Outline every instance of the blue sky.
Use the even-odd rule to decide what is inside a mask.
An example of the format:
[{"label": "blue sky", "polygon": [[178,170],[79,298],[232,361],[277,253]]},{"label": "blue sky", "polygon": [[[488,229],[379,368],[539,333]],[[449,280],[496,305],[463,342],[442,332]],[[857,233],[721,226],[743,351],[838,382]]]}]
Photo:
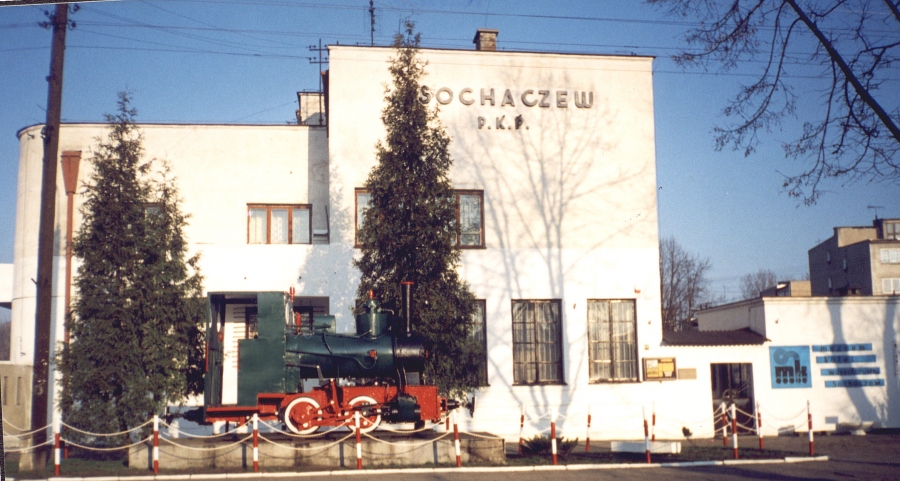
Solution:
[{"label": "blue sky", "polygon": [[[669,59],[683,44],[680,37],[692,24],[641,3],[629,1],[552,1],[472,0],[465,2],[417,0],[379,0],[375,2],[375,44],[386,45],[406,17],[416,22],[425,47],[471,49],[476,28],[499,28],[498,48],[511,50],[654,55],[654,91],[660,234],[674,237],[686,249],[710,260],[713,291],[728,299],[739,295],[739,277],[761,269],[772,269],[783,279],[803,277],[807,270],[807,250],[830,236],[835,225],[868,225],[876,213],[867,206],[882,206],[881,217],[900,217],[899,185],[887,183],[829,183],[825,194],[815,206],[805,207],[781,191],[783,173],[800,172],[801,164],[784,158],[779,140],[789,140],[804,118],[814,118],[821,105],[814,67],[795,65],[797,91],[802,97],[797,120],[771,132],[755,154],[745,158],[741,152],[715,151],[711,129],[723,121],[721,109],[742,83],[751,82],[756,63],[735,72],[680,68]],[[117,91],[132,90],[140,122],[283,124],[294,120],[297,91],[318,89],[317,65],[310,62],[312,44],[370,44],[368,0],[127,0],[85,3],[71,17],[77,28],[68,32],[62,113],[64,121],[98,121],[114,109]],[[17,130],[44,121],[50,53],[50,32],[37,26],[47,6],[0,7],[0,263],[12,263],[18,153]],[[880,95],[900,96],[899,74]]]}]

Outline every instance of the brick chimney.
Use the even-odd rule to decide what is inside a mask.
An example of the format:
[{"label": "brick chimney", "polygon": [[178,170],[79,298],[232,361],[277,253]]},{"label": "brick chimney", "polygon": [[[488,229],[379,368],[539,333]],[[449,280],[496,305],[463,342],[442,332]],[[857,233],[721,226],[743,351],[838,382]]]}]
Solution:
[{"label": "brick chimney", "polygon": [[477,50],[482,51],[496,51],[496,41],[499,30],[491,29],[478,29],[473,40]]}]

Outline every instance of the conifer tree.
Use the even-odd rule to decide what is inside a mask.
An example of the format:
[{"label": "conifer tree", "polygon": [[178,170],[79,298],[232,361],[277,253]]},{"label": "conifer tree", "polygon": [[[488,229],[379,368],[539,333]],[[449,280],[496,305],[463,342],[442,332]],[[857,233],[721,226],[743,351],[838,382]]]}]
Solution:
[{"label": "conifer tree", "polygon": [[413,300],[414,331],[423,336],[430,355],[424,373],[427,380],[436,384],[442,393],[459,399],[478,386],[480,371],[477,367],[483,351],[469,334],[469,324],[475,308],[473,295],[457,273],[461,253],[454,245],[456,230],[456,207],[449,178],[452,161],[448,152],[449,137],[441,126],[435,109],[429,109],[419,98],[420,80],[425,73],[425,63],[418,58],[420,35],[413,33],[414,26],[407,22],[405,35],[395,37],[396,56],[389,67],[393,85],[385,94],[386,105],[381,117],[386,129],[386,137],[376,145],[377,164],[370,173],[365,185],[371,199],[358,235],[363,255],[355,263],[362,273],[357,295],[363,300],[370,290],[383,300],[396,302],[400,297],[400,281],[411,281],[415,284]]},{"label": "conifer tree", "polygon": [[[74,254],[81,260],[74,281],[76,292],[66,322],[71,334],[70,342],[61,346],[57,356],[58,369],[65,378],[59,403],[66,423],[86,431],[106,433],[124,431],[143,424],[155,414],[161,414],[167,403],[181,401],[185,396],[202,390],[201,366],[202,278],[198,269],[198,255],[188,258],[183,230],[187,218],[180,210],[177,190],[167,165],[163,166],[161,179],[152,180],[151,163],[143,161],[142,137],[134,121],[135,113],[127,93],[120,93],[117,114],[105,116],[111,125],[108,138],[101,140],[92,158],[93,172],[85,187],[86,200],[82,209],[83,221],[73,241]],[[114,445],[124,439],[119,438],[111,441]]]}]

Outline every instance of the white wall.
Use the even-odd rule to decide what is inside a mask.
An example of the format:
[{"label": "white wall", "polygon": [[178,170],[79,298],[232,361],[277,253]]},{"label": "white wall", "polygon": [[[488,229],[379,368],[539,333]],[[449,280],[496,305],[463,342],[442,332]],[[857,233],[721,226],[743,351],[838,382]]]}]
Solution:
[{"label": "white wall", "polygon": [[[200,267],[206,291],[287,290],[292,286],[299,290],[326,292],[335,275],[325,260],[330,247],[305,245],[247,245],[247,203],[282,203],[297,204],[310,202],[309,163],[328,164],[324,128],[297,126],[153,125],[140,125],[146,160],[154,159],[156,167],[168,160],[177,179],[184,212],[191,215],[186,231],[190,251],[201,253]],[[12,362],[30,366],[33,362],[35,286],[31,279],[36,278],[42,153],[39,125],[20,130],[20,150],[13,285]],[[57,180],[56,233],[54,268],[53,322],[51,340],[54,346],[64,337],[64,315],[66,196],[60,167]],[[97,124],[65,124],[61,127],[60,151],[82,151],[79,174],[79,194],[92,172],[91,157],[96,147],[96,138],[106,136],[105,126]],[[75,196],[75,232],[80,226],[79,210],[86,199],[80,194]],[[319,263],[321,275],[306,275],[309,263]],[[336,283],[344,286],[346,279],[341,278]],[[73,273],[77,273],[78,263],[76,258]],[[313,205],[314,212],[325,206]]]},{"label": "white wall", "polygon": [[[805,402],[810,401],[815,430],[832,430],[860,423],[867,423],[877,427],[900,427],[900,375],[898,371],[898,337],[900,333],[900,299],[888,297],[768,297],[701,312],[712,330],[719,319],[726,325],[749,311],[762,313],[761,320],[764,324],[764,335],[772,342],[753,348],[750,358],[753,362],[755,391],[764,413],[774,414],[774,419],[764,423],[765,432],[772,434],[789,425],[801,425],[801,431],[805,430]],[[777,388],[772,382],[770,349],[780,347],[798,347],[809,350],[810,387]],[[884,380],[885,386],[845,387],[826,387],[826,381],[847,380]],[[874,362],[857,362],[847,363],[819,362],[817,358],[831,355],[875,356]],[[872,344],[871,350],[844,352],[815,352],[815,346]],[[856,368],[879,369],[879,374],[838,375],[823,374],[823,369]],[[706,357],[716,351],[706,348],[692,348],[697,354]]]},{"label": "white wall", "polygon": [[[486,250],[464,250],[461,272],[477,297],[486,299],[490,386],[478,392],[478,410],[472,427],[506,435],[518,434],[519,406],[535,412],[556,408],[570,414],[619,408],[623,399],[633,405],[649,388],[641,383],[589,385],[586,347],[587,299],[636,299],[639,355],[656,356],[661,341],[655,158],[651,58],[461,51],[421,50],[421,58],[428,62],[423,83],[434,93],[442,88],[439,119],[451,138],[450,151],[454,162],[450,176],[455,188],[484,190]],[[375,143],[385,135],[380,119],[392,49],[330,46],[329,109],[333,210],[348,229],[342,232],[342,243],[353,244],[354,187],[362,187],[375,161]],[[562,299],[563,312],[565,385],[520,386],[513,383],[511,301],[515,299]],[[550,90],[549,107],[526,106],[521,96],[530,90],[524,100],[540,100],[539,90]],[[593,93],[591,108],[578,108],[574,102],[575,91]],[[481,102],[481,89],[494,89],[494,105]],[[561,108],[556,97],[558,91],[566,91],[567,105]],[[503,105],[507,88],[513,105]],[[514,129],[517,115],[523,119],[519,129]],[[500,118],[505,129],[496,128]]]}]

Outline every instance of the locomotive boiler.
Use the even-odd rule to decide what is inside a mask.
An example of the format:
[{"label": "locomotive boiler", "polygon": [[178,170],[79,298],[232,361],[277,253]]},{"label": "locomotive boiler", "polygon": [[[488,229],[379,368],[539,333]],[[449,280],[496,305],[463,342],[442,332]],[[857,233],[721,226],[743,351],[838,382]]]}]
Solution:
[{"label": "locomotive boiler", "polygon": [[[436,387],[418,383],[427,355],[421,337],[412,332],[410,307],[411,283],[403,283],[402,316],[386,309],[372,296],[364,303],[364,310],[356,315],[356,333],[337,333],[334,316],[295,312],[292,293],[272,292],[242,293],[210,293],[208,298],[207,341],[207,358],[203,414],[205,422],[223,421],[244,423],[255,413],[262,420],[281,420],[290,431],[299,434],[311,434],[320,428],[345,425],[354,429],[356,411],[361,412],[361,432],[373,431],[381,422],[422,424],[427,421],[436,423],[459,404],[439,396]],[[236,362],[226,359],[226,317],[233,306],[247,306],[255,304],[256,318],[253,335],[237,341]],[[318,386],[305,390],[306,380],[318,380]],[[233,397],[235,371],[237,397]]]}]

